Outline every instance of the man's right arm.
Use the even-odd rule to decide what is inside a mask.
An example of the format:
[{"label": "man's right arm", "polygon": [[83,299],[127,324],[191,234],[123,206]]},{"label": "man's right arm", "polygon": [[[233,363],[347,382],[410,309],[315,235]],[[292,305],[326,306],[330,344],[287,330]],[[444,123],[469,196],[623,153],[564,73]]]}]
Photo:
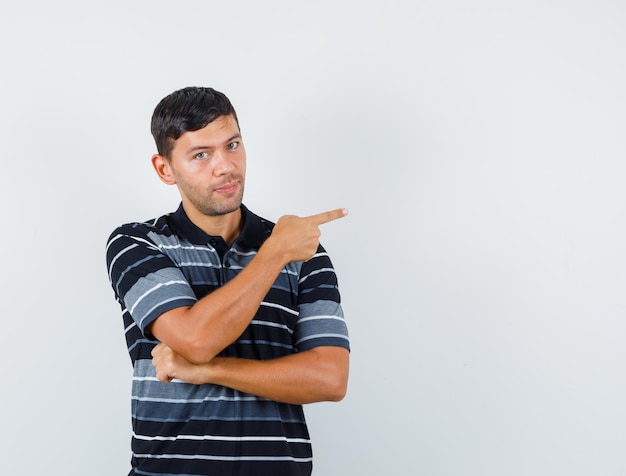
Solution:
[{"label": "man's right arm", "polygon": [[282,268],[289,262],[308,260],[316,251],[319,244],[320,225],[347,215],[346,209],[338,209],[307,217],[283,216],[278,220],[270,236],[259,250],[253,260],[231,281],[198,301],[192,306],[180,307],[164,312],[152,324],[149,330],[159,340],[192,363],[206,363],[238,338],[249,324]]}]

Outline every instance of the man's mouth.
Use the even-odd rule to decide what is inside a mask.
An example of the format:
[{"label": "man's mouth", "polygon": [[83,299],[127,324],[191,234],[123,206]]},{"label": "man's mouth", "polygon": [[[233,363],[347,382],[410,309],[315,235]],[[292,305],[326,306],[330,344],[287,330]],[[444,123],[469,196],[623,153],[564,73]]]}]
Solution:
[{"label": "man's mouth", "polygon": [[215,189],[215,192],[220,193],[227,194],[232,193],[236,191],[239,184],[237,181],[234,181],[221,186],[220,187]]}]

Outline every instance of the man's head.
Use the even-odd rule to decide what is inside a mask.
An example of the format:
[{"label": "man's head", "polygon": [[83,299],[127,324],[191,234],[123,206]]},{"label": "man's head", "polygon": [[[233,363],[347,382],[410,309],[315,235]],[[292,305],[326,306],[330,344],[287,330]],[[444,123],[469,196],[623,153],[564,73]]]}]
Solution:
[{"label": "man's head", "polygon": [[210,88],[190,87],[174,92],[162,100],[155,109],[152,121],[152,130],[158,151],[152,158],[152,164],[160,179],[168,185],[176,185],[181,195],[183,206],[190,219],[199,226],[210,217],[239,213],[245,183],[246,155],[235,110],[226,96]]},{"label": "man's head", "polygon": [[239,126],[236,112],[228,98],[222,93],[207,87],[186,87],[172,93],[161,100],[154,110],[151,123],[151,131],[155,141],[158,153],[169,159],[175,141],[185,132],[201,129],[221,116],[232,116]]}]

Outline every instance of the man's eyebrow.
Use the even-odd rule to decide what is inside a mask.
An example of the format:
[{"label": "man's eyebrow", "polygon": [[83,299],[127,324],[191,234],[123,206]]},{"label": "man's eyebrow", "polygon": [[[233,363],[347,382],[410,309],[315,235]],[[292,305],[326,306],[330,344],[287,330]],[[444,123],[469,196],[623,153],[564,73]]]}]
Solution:
[{"label": "man's eyebrow", "polygon": [[236,139],[241,139],[241,133],[236,133],[231,137],[224,142],[229,143]]},{"label": "man's eyebrow", "polygon": [[[185,154],[188,155],[198,150],[211,149],[213,148],[213,146],[203,145],[197,145],[191,147],[187,150]],[[229,143],[236,139],[241,139],[241,135],[242,134],[238,133],[232,136],[225,141],[223,142],[225,143]]]}]

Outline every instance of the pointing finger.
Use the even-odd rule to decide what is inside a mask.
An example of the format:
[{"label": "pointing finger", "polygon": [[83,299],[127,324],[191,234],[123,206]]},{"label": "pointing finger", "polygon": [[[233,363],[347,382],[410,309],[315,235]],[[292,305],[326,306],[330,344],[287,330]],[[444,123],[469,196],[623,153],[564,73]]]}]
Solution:
[{"label": "pointing finger", "polygon": [[344,217],[348,214],[348,210],[345,208],[341,208],[330,211],[323,212],[315,215],[309,216],[308,219],[319,225]]}]

